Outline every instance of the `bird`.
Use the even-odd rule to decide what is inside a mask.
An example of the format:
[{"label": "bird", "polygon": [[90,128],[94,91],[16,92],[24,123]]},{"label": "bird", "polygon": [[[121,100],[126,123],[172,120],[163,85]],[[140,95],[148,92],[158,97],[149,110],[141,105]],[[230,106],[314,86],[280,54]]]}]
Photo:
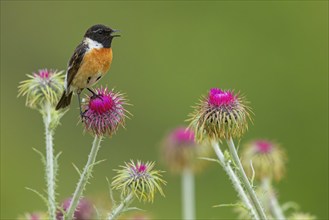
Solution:
[{"label": "bird", "polygon": [[97,96],[91,87],[99,81],[110,69],[112,62],[113,55],[111,46],[112,44],[112,40],[116,37],[120,37],[120,35],[115,33],[119,31],[102,24],[96,24],[87,29],[85,33],[82,41],[76,48],[68,63],[64,84],[64,91],[58,103],[55,108],[57,110],[64,108],[70,105],[73,93],[77,93],[79,104],[81,117],[83,113],[81,109],[81,104],[80,95],[83,89],[89,90],[94,95],[91,97]]}]

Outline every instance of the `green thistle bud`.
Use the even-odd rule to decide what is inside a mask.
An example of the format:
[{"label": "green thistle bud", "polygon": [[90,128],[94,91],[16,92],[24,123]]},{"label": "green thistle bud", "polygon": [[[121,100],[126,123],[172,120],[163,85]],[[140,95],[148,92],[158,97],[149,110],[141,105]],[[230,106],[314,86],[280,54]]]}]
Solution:
[{"label": "green thistle bud", "polygon": [[31,108],[38,109],[42,106],[47,102],[51,104],[52,106],[56,105],[60,97],[61,93],[63,89],[64,81],[64,76],[61,71],[59,72],[45,69],[37,71],[39,72],[31,75],[27,74],[30,79],[22,81],[18,87],[19,91],[18,96],[26,96],[26,105]]},{"label": "green thistle bud", "polygon": [[139,201],[149,202],[153,202],[155,192],[158,191],[163,197],[164,195],[161,185],[165,185],[167,183],[162,178],[161,173],[164,171],[153,170],[155,163],[153,162],[148,162],[144,163],[140,161],[135,162],[131,160],[130,162],[124,164],[126,165],[120,167],[123,168],[119,170],[115,170],[117,174],[113,179],[112,186],[113,189],[120,190],[123,197],[125,197],[132,193],[133,195],[137,197]]}]

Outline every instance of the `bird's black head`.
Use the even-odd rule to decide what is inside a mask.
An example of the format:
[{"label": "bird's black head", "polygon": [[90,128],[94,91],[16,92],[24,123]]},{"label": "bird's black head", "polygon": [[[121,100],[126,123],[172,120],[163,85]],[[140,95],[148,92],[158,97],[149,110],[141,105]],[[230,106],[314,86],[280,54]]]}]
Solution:
[{"label": "bird's black head", "polygon": [[121,35],[117,35],[113,34],[117,32],[118,31],[101,24],[96,24],[98,25],[94,25],[87,30],[84,36],[86,38],[90,38],[90,39],[102,44],[103,46],[107,48],[111,47],[112,40],[114,37],[118,37]]}]

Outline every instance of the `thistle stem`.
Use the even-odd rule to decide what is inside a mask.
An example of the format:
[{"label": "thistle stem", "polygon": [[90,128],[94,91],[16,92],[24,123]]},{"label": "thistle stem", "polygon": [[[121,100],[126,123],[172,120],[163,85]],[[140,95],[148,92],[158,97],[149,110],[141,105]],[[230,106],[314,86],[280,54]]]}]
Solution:
[{"label": "thistle stem", "polygon": [[256,194],[251,185],[248,178],[245,173],[245,172],[241,163],[238,155],[233,141],[232,138],[226,140],[227,144],[228,144],[230,153],[231,153],[232,159],[236,165],[237,167],[237,169],[236,169],[247,192],[258,214],[262,220],[267,220],[267,218],[259,200],[256,195]]},{"label": "thistle stem", "polygon": [[48,204],[49,219],[54,220],[56,219],[56,212],[55,191],[55,180],[54,165],[53,144],[53,130],[52,130],[50,125],[52,120],[51,113],[51,107],[50,103],[47,102],[44,107],[43,121],[45,126],[46,151],[46,178],[47,184]]},{"label": "thistle stem", "polygon": [[194,220],[195,218],[195,188],[194,183],[195,183],[194,179],[194,175],[191,169],[186,167],[183,171],[182,176],[182,197],[183,215],[183,219],[186,220]]},{"label": "thistle stem", "polygon": [[262,187],[268,196],[268,198],[270,210],[275,219],[281,220],[285,220],[286,219],[282,210],[280,206],[274,191],[272,186],[271,185],[271,180],[268,178],[264,178],[262,181]]},{"label": "thistle stem", "polygon": [[229,177],[232,183],[234,188],[238,194],[238,195],[250,213],[253,218],[254,219],[258,220],[260,219],[255,208],[252,204],[243,187],[239,179],[236,174],[233,170],[230,164],[226,161],[223,153],[217,141],[212,141],[212,146],[218,158],[221,165],[226,173]]},{"label": "thistle stem", "polygon": [[66,218],[70,220],[72,220],[73,219],[75,210],[82,195],[88,181],[91,176],[93,167],[96,159],[97,154],[100,148],[100,143],[102,139],[102,136],[98,136],[96,135],[94,139],[90,154],[89,153],[88,160],[80,177],[80,179],[74,193],[69,207],[66,214]]},{"label": "thistle stem", "polygon": [[120,214],[122,214],[128,206],[129,206],[133,199],[133,193],[131,193],[127,195],[128,196],[124,198],[121,202],[119,206],[118,206],[109,213],[111,214],[109,214],[107,219],[109,220],[113,220],[120,216]]}]

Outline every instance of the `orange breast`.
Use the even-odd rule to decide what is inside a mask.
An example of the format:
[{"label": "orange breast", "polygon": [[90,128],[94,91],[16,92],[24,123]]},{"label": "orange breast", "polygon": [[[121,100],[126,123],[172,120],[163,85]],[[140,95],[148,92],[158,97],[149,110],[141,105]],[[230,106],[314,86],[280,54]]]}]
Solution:
[{"label": "orange breast", "polygon": [[93,49],[85,54],[85,55],[83,59],[82,64],[79,69],[79,70],[73,80],[72,85],[75,87],[81,88],[85,88],[95,84],[100,76],[104,76],[108,71],[110,68],[112,61],[113,54],[112,53],[112,49],[110,48],[101,48],[99,49]]}]

